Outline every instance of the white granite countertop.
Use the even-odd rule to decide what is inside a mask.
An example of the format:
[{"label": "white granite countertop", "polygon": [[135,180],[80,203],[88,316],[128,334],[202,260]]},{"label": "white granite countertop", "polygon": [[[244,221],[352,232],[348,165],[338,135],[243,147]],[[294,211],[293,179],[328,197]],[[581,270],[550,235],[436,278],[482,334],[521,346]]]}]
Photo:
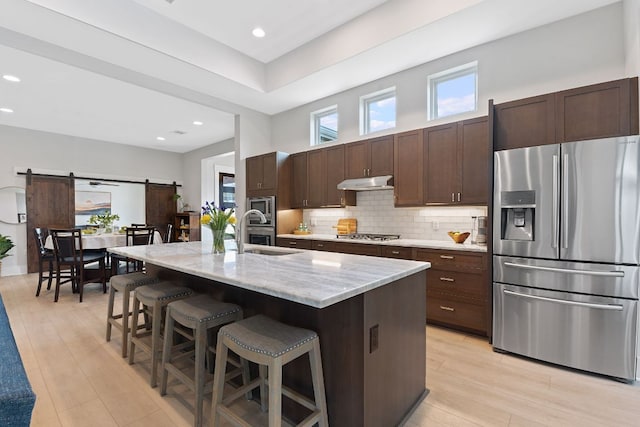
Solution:
[{"label": "white granite countertop", "polygon": [[301,235],[289,234],[280,234],[276,237],[312,240],[339,241],[342,242],[394,246],[399,246],[451,250],[458,250],[478,252],[487,252],[487,245],[472,244],[468,243],[469,239],[464,244],[458,244],[452,241],[429,240],[413,239],[400,239],[384,241],[376,241],[364,240],[341,238],[337,238],[336,235],[316,234]]},{"label": "white granite countertop", "polygon": [[134,246],[110,248],[109,251],[156,265],[250,290],[296,302],[318,308],[323,308],[429,268],[431,263],[414,261],[374,257],[246,244],[245,251],[254,249],[281,253],[285,255],[269,255],[249,253],[239,254],[235,251],[228,251],[223,255],[212,255],[211,250],[211,242],[179,242],[160,245]]}]

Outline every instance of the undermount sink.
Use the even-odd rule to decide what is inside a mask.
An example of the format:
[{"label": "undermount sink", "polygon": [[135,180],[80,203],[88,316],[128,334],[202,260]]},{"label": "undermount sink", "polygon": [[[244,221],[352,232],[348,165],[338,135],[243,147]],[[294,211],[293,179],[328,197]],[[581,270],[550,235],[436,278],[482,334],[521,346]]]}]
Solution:
[{"label": "undermount sink", "polygon": [[245,249],[244,252],[247,253],[263,255],[272,256],[276,256],[287,255],[297,253],[297,251],[279,250],[274,250],[259,248],[253,248],[251,249]]}]

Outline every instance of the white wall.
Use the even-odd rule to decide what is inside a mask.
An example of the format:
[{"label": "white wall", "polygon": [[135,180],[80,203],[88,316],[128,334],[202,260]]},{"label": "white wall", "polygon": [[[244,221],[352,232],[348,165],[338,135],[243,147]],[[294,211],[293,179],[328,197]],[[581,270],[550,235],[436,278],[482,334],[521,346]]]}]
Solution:
[{"label": "white wall", "polygon": [[[183,173],[182,154],[151,150],[130,146],[5,126],[0,126],[0,187],[11,186],[25,187],[25,177],[16,175],[15,168],[31,168],[35,171],[57,171],[66,174],[72,172],[77,176],[112,178],[143,181],[148,178],[151,182],[182,182]],[[27,238],[33,238],[27,232],[25,224],[13,225],[0,223],[0,234],[10,236],[16,246],[12,251],[13,255],[4,259],[2,263],[2,275],[24,274],[27,270],[26,247]]]},{"label": "white wall", "polygon": [[217,156],[226,154],[234,151],[234,139],[228,139],[184,154],[183,159],[183,166],[185,171],[184,182],[184,187],[178,190],[182,193],[184,202],[189,204],[192,210],[199,210],[205,199],[203,198],[213,190],[208,187],[208,181],[213,178],[213,168],[209,174],[208,171],[209,167],[207,162],[203,162],[203,159],[209,159]]},{"label": "white wall", "polygon": [[[359,96],[396,85],[397,97],[397,128],[377,133],[372,136],[394,133],[487,114],[488,99],[493,99],[497,103],[574,87],[627,77],[625,62],[622,4],[617,3],[604,8],[457,53],[413,68],[274,116],[272,123],[272,138],[275,149],[291,153],[309,149],[309,116],[311,112],[330,105],[337,104],[339,113],[339,144],[366,138],[359,135]],[[479,111],[432,122],[427,121],[427,75],[476,60],[479,62]]]},{"label": "white wall", "polygon": [[638,75],[640,72],[640,0],[624,0],[623,5],[624,27],[625,46],[626,68],[627,75]]},{"label": "white wall", "polygon": [[[145,196],[145,184],[121,183],[114,183],[117,185],[107,185],[93,186],[86,180],[75,180],[75,191],[92,191],[106,192],[110,193],[111,201],[111,213],[118,215],[120,219],[113,223],[117,226],[126,226],[133,223],[142,224],[146,223]],[[90,215],[76,215],[75,220],[75,225],[87,225]]]}]

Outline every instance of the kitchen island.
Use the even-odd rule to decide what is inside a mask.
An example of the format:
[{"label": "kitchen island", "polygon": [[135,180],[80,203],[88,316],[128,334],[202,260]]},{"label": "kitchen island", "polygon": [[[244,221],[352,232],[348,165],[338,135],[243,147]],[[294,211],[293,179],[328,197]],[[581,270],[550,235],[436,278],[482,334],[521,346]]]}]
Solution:
[{"label": "kitchen island", "polygon": [[[320,338],[330,426],[383,426],[398,425],[426,395],[426,338],[425,334],[426,292],[424,284],[430,263],[342,254],[246,245],[244,255],[229,250],[225,255],[212,255],[210,243],[190,242],[150,246],[134,246],[109,249],[114,253],[145,261],[149,272],[161,278],[180,281],[200,292],[210,293],[220,299],[242,305],[246,316],[262,313],[288,324],[318,331]],[[309,396],[313,396],[307,355],[284,367],[283,382]],[[302,418],[300,409],[287,399],[283,399],[283,415],[296,423]]]}]

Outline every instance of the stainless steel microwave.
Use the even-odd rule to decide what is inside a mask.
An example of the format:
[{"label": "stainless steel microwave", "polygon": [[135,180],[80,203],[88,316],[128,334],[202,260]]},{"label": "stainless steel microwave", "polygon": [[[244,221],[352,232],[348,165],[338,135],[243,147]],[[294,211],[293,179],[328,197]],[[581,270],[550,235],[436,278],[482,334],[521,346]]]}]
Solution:
[{"label": "stainless steel microwave", "polygon": [[268,196],[266,197],[255,197],[247,198],[247,210],[256,209],[264,214],[267,220],[267,223],[260,223],[260,218],[256,215],[250,215],[245,219],[248,221],[248,225],[252,226],[267,227],[275,227],[275,216],[276,212],[275,205],[275,196]]}]

